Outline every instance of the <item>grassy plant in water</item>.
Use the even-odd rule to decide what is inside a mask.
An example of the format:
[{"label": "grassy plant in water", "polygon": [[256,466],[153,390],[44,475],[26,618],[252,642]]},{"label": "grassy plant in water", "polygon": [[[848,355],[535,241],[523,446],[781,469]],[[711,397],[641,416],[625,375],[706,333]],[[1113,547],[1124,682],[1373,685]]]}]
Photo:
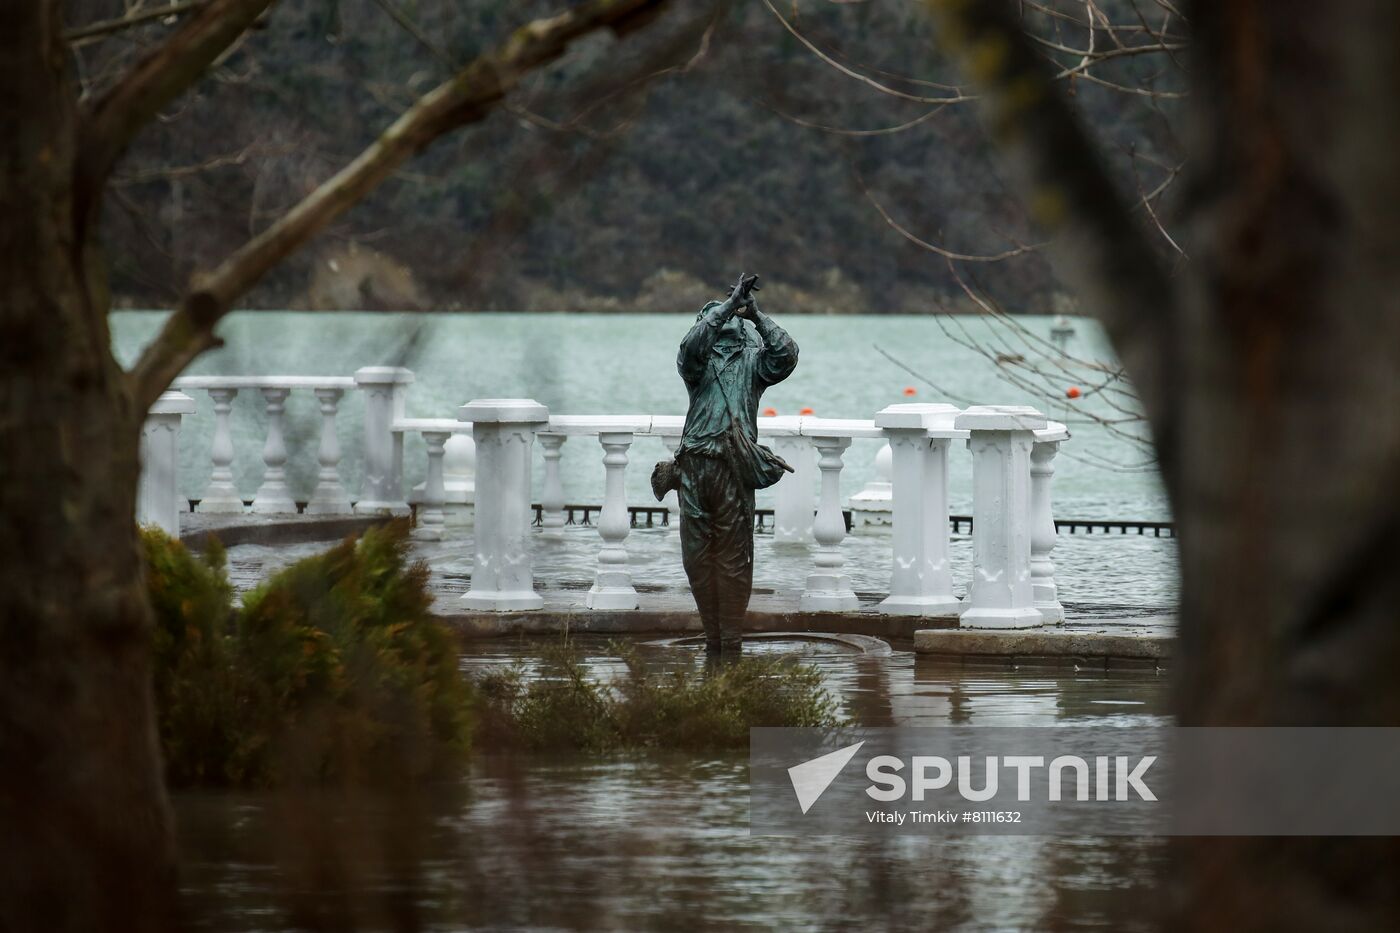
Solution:
[{"label": "grassy plant in water", "polygon": [[201,560],[156,530],[144,531],[149,586],[158,619],[153,644],[161,738],[172,783],[260,784],[338,780],[382,782],[416,778],[447,771],[468,747],[471,726],[471,687],[459,674],[454,637],[431,617],[426,565],[409,562],[406,524],[396,523],[371,530],[281,571],[245,596],[241,610],[233,610],[220,547],[212,546]]},{"label": "grassy plant in water", "polygon": [[832,727],[842,723],[835,700],[822,688],[820,671],[791,659],[751,656],[712,669],[697,665],[657,666],[632,647],[614,646],[613,650],[625,667],[616,680],[602,680],[589,673],[577,648],[567,642],[546,651],[540,676],[528,683],[519,667],[485,676],[478,681],[480,704],[478,744],[485,747],[520,747],[541,750],[567,749],[600,752],[637,748],[671,748],[697,751],[746,748],[751,726]]}]

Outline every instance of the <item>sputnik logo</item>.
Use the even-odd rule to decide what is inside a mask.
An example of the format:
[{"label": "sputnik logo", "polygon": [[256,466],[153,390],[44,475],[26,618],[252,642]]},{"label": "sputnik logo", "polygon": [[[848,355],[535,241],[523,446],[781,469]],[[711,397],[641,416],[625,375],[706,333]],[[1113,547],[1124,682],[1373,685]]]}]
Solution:
[{"label": "sputnik logo", "polygon": [[803,762],[788,769],[788,773],[803,814],[807,813],[863,745],[863,741],[838,750]]}]

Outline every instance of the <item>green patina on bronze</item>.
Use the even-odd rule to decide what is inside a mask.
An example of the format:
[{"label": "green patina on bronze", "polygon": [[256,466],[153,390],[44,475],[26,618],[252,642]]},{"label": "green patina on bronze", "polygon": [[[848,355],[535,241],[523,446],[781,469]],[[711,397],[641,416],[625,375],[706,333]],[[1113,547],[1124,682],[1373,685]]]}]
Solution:
[{"label": "green patina on bronze", "polygon": [[752,584],[754,490],[775,484],[790,467],[757,440],[757,411],[764,390],[788,377],[797,365],[798,347],[785,331],[759,310],[752,293],[758,277],[743,276],[726,301],[707,303],[681,344],[676,364],[690,395],[684,433],[676,455],[681,518],[680,527],[683,561],[711,651],[739,649]]}]

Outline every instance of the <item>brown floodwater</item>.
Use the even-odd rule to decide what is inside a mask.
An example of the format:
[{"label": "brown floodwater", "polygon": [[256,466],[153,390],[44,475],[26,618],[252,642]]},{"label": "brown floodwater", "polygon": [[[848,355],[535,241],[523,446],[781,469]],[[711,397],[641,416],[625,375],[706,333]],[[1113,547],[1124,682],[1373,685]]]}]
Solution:
[{"label": "brown floodwater", "polygon": [[[1151,929],[1166,855],[1162,839],[968,836],[873,839],[759,837],[748,835],[747,756],[667,753],[604,758],[549,754],[478,755],[462,779],[405,792],[181,792],[175,798],[182,851],[182,890],[189,928],[207,930],[286,930],[861,929]],[[1168,723],[1168,677],[1153,671],[1110,673],[947,666],[897,651],[883,657],[854,655],[833,645],[754,645],[754,651],[798,650],[819,668],[849,717],[861,725],[1162,725]],[[532,671],[540,643],[501,640],[470,646],[461,663],[468,674],[517,663]],[[618,669],[601,641],[580,640],[592,668],[602,676]],[[676,663],[692,663],[692,655],[672,648]]]}]

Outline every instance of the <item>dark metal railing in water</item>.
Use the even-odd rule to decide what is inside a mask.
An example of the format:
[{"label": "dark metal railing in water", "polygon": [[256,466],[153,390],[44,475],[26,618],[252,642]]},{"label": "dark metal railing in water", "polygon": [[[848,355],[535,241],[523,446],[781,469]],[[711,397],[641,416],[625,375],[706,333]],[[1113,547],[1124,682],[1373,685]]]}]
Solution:
[{"label": "dark metal railing in water", "polygon": [[[1175,537],[1174,522],[1166,521],[1094,519],[1055,519],[1057,533],[1077,534],[1130,534]],[[670,511],[664,506],[629,506],[630,524],[633,528],[670,526]],[[596,514],[601,511],[602,505],[575,504],[563,506],[565,525],[593,526]],[[755,510],[755,531],[772,531],[773,509],[760,508]],[[949,515],[952,533],[971,533],[974,518],[965,515]],[[533,525],[542,525],[543,507],[535,503]],[[852,529],[852,516],[850,510],[842,510],[847,532]]]}]

